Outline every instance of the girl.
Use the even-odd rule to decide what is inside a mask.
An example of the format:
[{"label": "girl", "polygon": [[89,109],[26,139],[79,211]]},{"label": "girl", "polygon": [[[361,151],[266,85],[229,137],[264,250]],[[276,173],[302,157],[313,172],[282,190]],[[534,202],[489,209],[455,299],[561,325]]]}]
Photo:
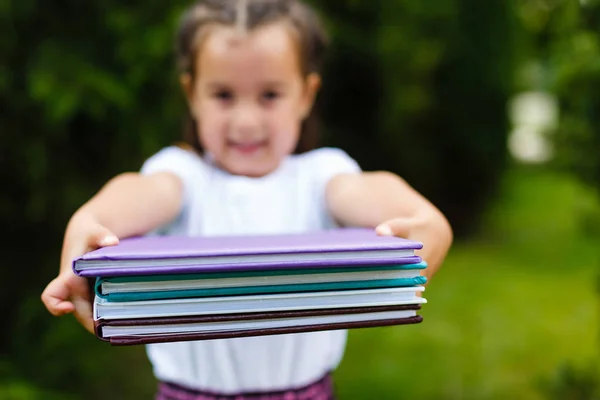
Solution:
[{"label": "girl", "polygon": [[[114,178],[72,216],[65,233],[60,273],[46,288],[41,299],[53,315],[72,313],[92,332],[91,295],[86,281],[72,274],[71,259],[100,246],[117,245],[119,238],[150,233],[200,235],[289,233],[345,226],[374,227],[379,234],[405,237],[424,242],[423,258],[430,264],[424,274],[430,279],[442,262],[452,241],[451,229],[441,212],[399,178],[388,172],[362,173],[356,162],[341,150],[330,148],[310,150],[314,138],[312,106],[320,84],[319,67],[327,42],[313,11],[298,0],[205,0],[196,2],[183,16],[177,38],[177,54],[181,84],[189,104],[190,128],[187,137],[188,147],[166,147],[146,161],[139,173],[125,173]],[[346,339],[345,330],[210,341],[152,344],[146,348],[160,384],[157,399],[263,398],[276,399],[329,399],[333,397],[330,375],[342,358]]]}]

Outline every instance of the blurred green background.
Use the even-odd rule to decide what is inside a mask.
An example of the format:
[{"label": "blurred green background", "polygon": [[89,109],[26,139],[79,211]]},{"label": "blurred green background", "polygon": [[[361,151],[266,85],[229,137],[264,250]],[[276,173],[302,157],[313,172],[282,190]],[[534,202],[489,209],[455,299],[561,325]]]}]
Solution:
[{"label": "blurred green background", "polygon": [[[334,0],[314,3],[323,15],[333,40],[319,100],[325,145],[341,146],[366,168],[395,170],[440,207],[449,218],[458,236],[446,262],[427,290],[422,325],[351,331],[346,357],[336,374],[340,399],[600,399],[600,201],[600,5],[598,0]],[[40,293],[57,272],[62,236],[68,217],[110,177],[125,170],[137,170],[148,155],[180,138],[183,99],[177,86],[172,51],[174,25],[187,1],[74,1],[0,0],[0,222],[5,230],[1,246],[0,312],[4,321],[0,336],[0,399],[151,399],[156,385],[142,347],[112,348],[84,332],[71,317],[52,318],[39,300]]]}]

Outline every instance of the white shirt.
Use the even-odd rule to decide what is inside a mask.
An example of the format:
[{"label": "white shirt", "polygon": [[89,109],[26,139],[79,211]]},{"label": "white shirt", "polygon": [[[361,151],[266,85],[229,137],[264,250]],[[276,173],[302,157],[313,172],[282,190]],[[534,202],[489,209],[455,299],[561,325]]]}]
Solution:
[{"label": "white shirt", "polygon": [[[359,165],[340,149],[323,148],[286,158],[277,170],[266,176],[259,178],[231,175],[194,153],[177,147],[167,147],[148,159],[142,167],[143,174],[165,171],[173,172],[182,180],[184,188],[184,203],[181,214],[173,223],[158,230],[163,234],[210,235],[292,233],[331,228],[336,226],[327,209],[325,198],[325,188],[328,181],[336,174],[361,171]],[[156,378],[198,389],[226,394],[254,391],[270,391],[292,388],[309,384],[337,367],[343,355],[346,342],[346,330],[218,340],[182,342],[146,345]]]}]

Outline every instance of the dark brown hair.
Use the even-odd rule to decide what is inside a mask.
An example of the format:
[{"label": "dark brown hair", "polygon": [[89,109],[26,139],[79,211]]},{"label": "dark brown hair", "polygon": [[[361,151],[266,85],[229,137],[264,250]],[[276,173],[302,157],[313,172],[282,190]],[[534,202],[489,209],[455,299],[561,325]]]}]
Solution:
[{"label": "dark brown hair", "polygon": [[[301,71],[305,75],[319,72],[328,42],[326,35],[315,12],[308,6],[299,0],[201,0],[196,2],[184,12],[178,30],[176,40],[176,52],[177,64],[180,74],[188,73],[193,81],[195,72],[195,61],[201,42],[201,38],[207,27],[216,24],[236,26],[245,31],[276,21],[287,21],[297,31],[298,48],[300,52]],[[318,123],[316,114],[312,109],[310,115],[303,121],[299,140],[296,150],[296,154],[315,148],[318,144]],[[201,154],[203,150],[198,138],[196,121],[188,114],[183,140]]]}]

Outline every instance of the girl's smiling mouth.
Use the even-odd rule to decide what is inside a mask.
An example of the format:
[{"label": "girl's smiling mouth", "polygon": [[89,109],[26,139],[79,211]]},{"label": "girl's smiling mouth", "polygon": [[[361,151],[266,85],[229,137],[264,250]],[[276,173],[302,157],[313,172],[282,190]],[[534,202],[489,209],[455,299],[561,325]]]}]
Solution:
[{"label": "girl's smiling mouth", "polygon": [[260,140],[253,140],[247,141],[249,140],[240,141],[228,140],[227,143],[228,147],[229,147],[237,152],[248,155],[251,155],[265,148],[268,144],[268,139],[262,139]]}]

